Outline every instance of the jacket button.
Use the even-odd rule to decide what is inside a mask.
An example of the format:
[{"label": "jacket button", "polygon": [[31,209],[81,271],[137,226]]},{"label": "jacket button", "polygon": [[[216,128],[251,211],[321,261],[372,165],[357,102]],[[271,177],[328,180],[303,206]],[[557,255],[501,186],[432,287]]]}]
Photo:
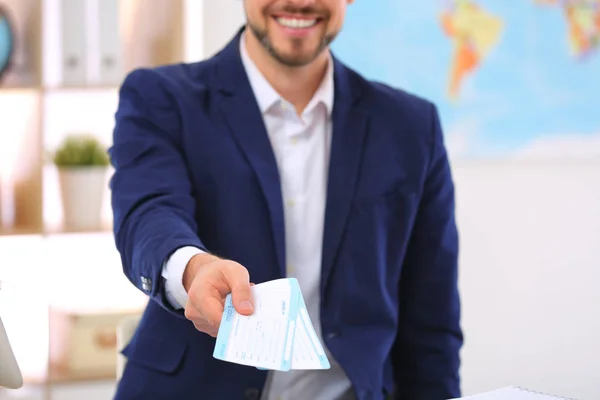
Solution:
[{"label": "jacket button", "polygon": [[327,334],[327,339],[334,339],[338,337],[339,335],[339,333],[337,332],[331,332]]},{"label": "jacket button", "polygon": [[260,396],[260,391],[256,388],[247,388],[245,392],[245,398],[248,400],[258,400]]},{"label": "jacket button", "polygon": [[152,282],[149,278],[142,276],[141,278],[142,288],[144,291],[149,292],[151,291],[152,287]]}]

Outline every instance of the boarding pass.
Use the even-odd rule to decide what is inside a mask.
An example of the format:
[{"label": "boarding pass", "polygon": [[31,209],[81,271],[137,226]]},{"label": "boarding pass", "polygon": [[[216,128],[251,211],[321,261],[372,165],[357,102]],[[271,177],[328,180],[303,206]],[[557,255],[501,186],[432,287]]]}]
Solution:
[{"label": "boarding pass", "polygon": [[298,282],[294,277],[270,281],[253,286],[254,312],[249,316],[239,315],[233,305],[231,295],[227,296],[213,355],[216,359],[263,369],[285,371],[292,369],[330,369],[330,363],[310,319]]}]

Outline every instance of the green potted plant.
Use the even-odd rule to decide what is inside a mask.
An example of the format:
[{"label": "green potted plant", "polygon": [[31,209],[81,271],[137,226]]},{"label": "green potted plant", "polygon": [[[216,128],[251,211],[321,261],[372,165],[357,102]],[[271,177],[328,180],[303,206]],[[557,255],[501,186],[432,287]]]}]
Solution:
[{"label": "green potted plant", "polygon": [[57,168],[58,172],[65,228],[72,230],[99,230],[102,225],[102,205],[104,198],[106,186],[106,176],[110,162],[107,151],[100,141],[90,134],[74,134],[66,137],[55,151],[52,157],[53,162]]}]

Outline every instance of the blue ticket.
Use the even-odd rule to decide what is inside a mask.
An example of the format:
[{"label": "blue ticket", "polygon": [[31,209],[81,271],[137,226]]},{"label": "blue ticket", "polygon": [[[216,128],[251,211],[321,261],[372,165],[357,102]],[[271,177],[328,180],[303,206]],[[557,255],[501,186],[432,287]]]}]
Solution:
[{"label": "blue ticket", "polygon": [[305,370],[326,369],[330,369],[330,364],[324,349],[319,339],[309,316],[303,297],[301,297],[294,339],[292,362],[291,369],[298,370]]},{"label": "blue ticket", "polygon": [[259,368],[286,371],[291,368],[293,347],[300,302],[302,297],[297,280],[292,278],[266,282],[252,287],[254,302],[254,311],[252,315],[246,316],[237,313],[232,303],[231,295],[227,296],[213,356],[221,360]]}]

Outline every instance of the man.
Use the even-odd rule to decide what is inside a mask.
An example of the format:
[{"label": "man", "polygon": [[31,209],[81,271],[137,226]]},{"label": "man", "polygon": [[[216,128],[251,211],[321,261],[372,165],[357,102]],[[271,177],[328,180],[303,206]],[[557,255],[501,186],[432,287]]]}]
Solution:
[{"label": "man", "polygon": [[[112,183],[116,242],[127,278],[151,298],[134,338],[124,351],[128,361],[115,398],[120,399],[289,399],[294,400],[381,399],[393,393],[398,399],[442,399],[459,396],[459,352],[462,342],[457,284],[457,234],[454,217],[454,191],[436,108],[429,102],[380,84],[369,82],[332,57],[327,47],[341,29],[348,0],[245,0],[247,24],[219,54],[203,62],[134,71],[123,81],[111,155],[116,170]],[[312,320],[329,355],[331,370],[270,372],[213,359],[212,355],[226,294],[231,293],[237,311],[248,316],[253,310],[251,285],[287,276],[298,278]]]}]

